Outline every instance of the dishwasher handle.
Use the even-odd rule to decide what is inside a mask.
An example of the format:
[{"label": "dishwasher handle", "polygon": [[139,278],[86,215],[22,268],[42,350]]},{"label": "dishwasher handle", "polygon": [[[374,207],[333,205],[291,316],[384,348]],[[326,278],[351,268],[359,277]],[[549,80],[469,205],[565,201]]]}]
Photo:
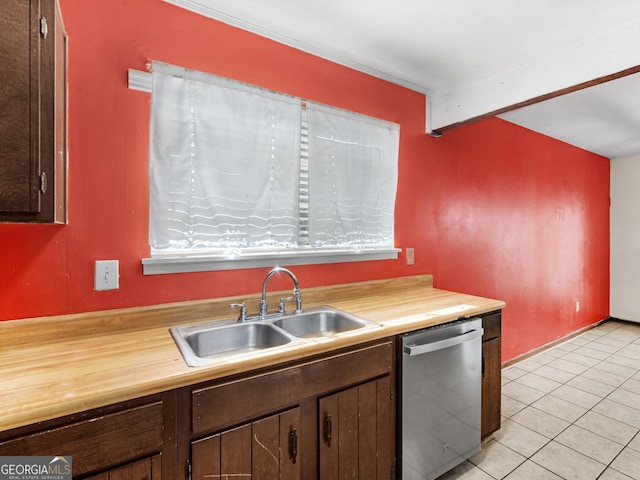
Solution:
[{"label": "dishwasher handle", "polygon": [[448,348],[471,340],[482,336],[484,332],[484,328],[478,328],[480,329],[471,330],[462,334],[449,338],[434,342],[430,342],[422,344],[412,345],[404,345],[404,353],[410,356],[415,356]]}]

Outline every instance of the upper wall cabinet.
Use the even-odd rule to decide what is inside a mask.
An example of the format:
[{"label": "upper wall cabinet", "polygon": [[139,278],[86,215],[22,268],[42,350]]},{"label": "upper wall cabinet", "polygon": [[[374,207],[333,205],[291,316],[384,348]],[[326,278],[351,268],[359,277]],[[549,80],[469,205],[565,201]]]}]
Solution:
[{"label": "upper wall cabinet", "polygon": [[57,0],[13,0],[9,2],[0,2],[0,221],[11,222],[66,223],[66,36]]}]

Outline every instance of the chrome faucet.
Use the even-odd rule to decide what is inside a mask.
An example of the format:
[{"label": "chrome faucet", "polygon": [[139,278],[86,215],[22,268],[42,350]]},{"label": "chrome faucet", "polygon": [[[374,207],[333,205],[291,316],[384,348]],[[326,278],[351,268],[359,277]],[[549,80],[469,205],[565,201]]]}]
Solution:
[{"label": "chrome faucet", "polygon": [[[302,307],[301,294],[297,277],[288,269],[281,267],[275,267],[267,275],[264,281],[262,291],[262,297],[260,303],[260,317],[263,318],[267,315],[267,303],[266,292],[269,279],[276,273],[285,273],[292,279],[294,286],[293,294],[296,301],[296,313],[302,313]],[[280,309],[284,311],[282,304]],[[281,305],[284,301],[285,299],[281,300]]]}]

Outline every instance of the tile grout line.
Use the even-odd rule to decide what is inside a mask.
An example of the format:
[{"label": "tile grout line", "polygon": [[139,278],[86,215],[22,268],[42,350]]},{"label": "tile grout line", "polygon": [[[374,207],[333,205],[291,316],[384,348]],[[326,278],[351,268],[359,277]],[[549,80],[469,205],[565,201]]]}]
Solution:
[{"label": "tile grout line", "polygon": [[[480,464],[474,464],[471,458],[468,462],[471,466],[471,471],[475,469],[482,471],[485,476],[494,480],[501,480],[510,476],[528,461],[559,479],[564,477],[534,460],[532,458],[552,442],[591,460],[603,468],[592,480],[601,479],[606,473],[612,471],[629,478],[626,473],[612,466],[625,451],[635,454],[640,458],[640,450],[629,446],[640,437],[640,426],[631,425],[625,421],[600,412],[593,412],[609,420],[628,426],[632,435],[623,443],[603,435],[599,432],[577,424],[583,417],[594,410],[606,400],[618,405],[623,409],[638,411],[638,422],[640,425],[640,410],[631,405],[612,399],[611,396],[620,391],[630,395],[640,395],[640,389],[636,390],[631,388],[630,380],[637,380],[640,387],[640,360],[634,365],[633,351],[629,351],[628,346],[637,345],[638,357],[640,357],[640,334],[625,333],[622,329],[627,325],[614,321],[598,327],[525,359],[521,362],[509,365],[502,371],[516,370],[521,363],[529,362],[526,368],[520,368],[521,374],[510,378],[503,375],[503,388],[512,383],[532,389],[540,396],[533,400],[518,398],[502,392],[502,396],[524,405],[503,418],[512,422],[520,427],[544,438],[544,444],[528,455],[519,452],[496,437],[490,437],[483,445],[483,449],[493,442],[524,459],[513,466],[509,465],[508,473],[500,472],[501,477],[494,476]],[[599,460],[559,441],[561,435],[573,426],[614,445],[617,451],[606,464]],[[567,423],[565,427],[550,437],[512,418],[527,407]],[[554,401],[564,402],[585,411],[571,421],[536,407],[535,403],[546,397]],[[588,407],[585,406],[589,399],[581,403],[572,397],[556,392],[563,387],[568,387],[583,394],[597,397],[597,401]],[[553,382],[551,389],[539,390],[543,383],[533,387],[521,380],[527,375],[534,375],[547,382]],[[541,367],[547,367],[572,376],[562,381],[537,373]],[[583,385],[569,385],[578,378],[601,385],[608,393],[590,391]],[[617,377],[613,384],[583,375],[592,370]],[[560,360],[576,365],[576,371],[584,367],[578,374],[550,363]],[[615,362],[610,359],[615,355],[629,360]],[[580,349],[587,349],[594,352],[602,352],[591,356]],[[604,369],[599,368],[605,361],[613,367]],[[446,474],[442,478],[452,479],[457,478]],[[576,362],[580,357],[584,357],[584,363]],[[466,472],[470,467],[466,467],[462,473]],[[612,325],[603,329],[604,325]],[[549,354],[553,349],[555,354]],[[573,357],[566,360],[567,356]],[[559,357],[554,355],[560,353]]]},{"label": "tile grout line", "polygon": [[[555,442],[602,465],[603,469],[596,478],[600,478],[609,468],[623,474],[611,466],[627,447],[636,452],[636,450],[629,446],[640,433],[640,428],[627,424],[631,427],[636,429],[636,433],[624,444],[618,442],[603,436],[596,432],[586,429],[590,433],[598,436],[598,437],[616,444],[621,447],[614,457],[606,464],[558,441],[557,438],[568,429],[573,426],[585,429],[575,423],[590,412],[605,400],[616,403],[622,406],[636,410],[635,408],[618,402],[609,398],[615,392],[621,389],[628,393],[637,394],[634,392],[621,387],[640,372],[638,368],[629,367],[629,366],[610,361],[610,358],[640,339],[640,335],[632,340],[625,340],[624,345],[620,346],[610,345],[616,348],[614,352],[609,352],[592,348],[592,350],[601,351],[608,354],[605,358],[599,358],[587,355],[577,351],[583,348],[589,348],[589,345],[610,334],[621,327],[619,326],[589,340],[584,339],[582,335],[588,335],[591,331],[567,341],[567,344],[561,344],[551,348],[557,348],[561,345],[566,345],[572,342],[575,344],[575,340],[579,339],[585,342],[569,350],[563,350],[566,352],[560,356],[545,362],[536,362],[540,365],[532,370],[524,369],[520,369],[526,373],[510,379],[503,386],[513,382],[527,386],[542,394],[539,398],[528,403],[522,401],[522,399],[514,398],[505,393],[506,396],[525,405],[523,409],[529,407],[564,421],[568,422],[568,425],[557,433],[551,438],[541,434],[512,418],[516,413],[507,418],[522,427],[546,437],[547,441],[539,448],[503,477],[504,478],[512,473],[528,460],[550,472],[550,470],[532,460],[532,457],[550,443]],[[631,368],[636,371],[625,377],[625,378],[618,386],[608,385],[588,377],[582,377],[597,383],[601,383],[613,388],[610,392],[603,396],[595,394],[576,386],[569,385],[569,382],[581,376],[589,370],[594,369],[607,372],[596,367],[606,361],[624,367]],[[574,420],[570,421],[535,407],[533,404],[548,395],[577,407],[584,408],[586,411]],[[575,389],[587,394],[594,395],[600,398],[595,404],[588,408],[568,399],[551,395],[564,385]],[[535,386],[529,386],[517,381],[519,379],[529,374],[537,376],[549,381],[555,382],[559,385],[548,391],[542,391],[535,388]],[[567,373],[574,376],[563,382],[540,375],[535,372],[545,365]],[[549,364],[558,359],[562,359],[567,362],[587,368],[578,374]],[[597,361],[590,366],[588,363],[582,364],[563,357],[573,354]],[[523,455],[496,439],[494,440],[499,443],[504,447],[524,457]],[[527,359],[535,361],[537,355],[544,355],[548,351],[544,351]],[[615,421],[621,421],[604,414],[600,414]],[[517,363],[506,368],[517,368]],[[604,345],[608,345],[607,343],[599,342]],[[626,358],[634,359],[631,356]],[[552,472],[555,476],[557,473]]]}]

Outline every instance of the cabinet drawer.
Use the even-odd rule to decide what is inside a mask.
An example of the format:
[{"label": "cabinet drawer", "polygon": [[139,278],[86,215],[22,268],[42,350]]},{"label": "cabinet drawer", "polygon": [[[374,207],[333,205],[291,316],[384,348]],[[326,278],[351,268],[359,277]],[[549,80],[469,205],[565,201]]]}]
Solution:
[{"label": "cabinet drawer", "polygon": [[501,313],[498,312],[487,316],[482,318],[482,323],[484,330],[483,339],[482,337],[483,342],[490,340],[494,338],[499,338],[501,335]]},{"label": "cabinet drawer", "polygon": [[256,375],[229,382],[192,390],[192,433],[197,434],[219,430],[277,410],[296,405],[299,400],[327,393],[363,382],[370,379],[389,374],[392,367],[392,345],[390,340],[364,348],[331,355],[285,368]]},{"label": "cabinet drawer", "polygon": [[163,440],[163,408],[162,401],[145,405],[34,433],[0,443],[0,455],[35,455],[40,456],[57,455],[72,456],[74,476],[98,471],[139,458],[161,452]]}]

